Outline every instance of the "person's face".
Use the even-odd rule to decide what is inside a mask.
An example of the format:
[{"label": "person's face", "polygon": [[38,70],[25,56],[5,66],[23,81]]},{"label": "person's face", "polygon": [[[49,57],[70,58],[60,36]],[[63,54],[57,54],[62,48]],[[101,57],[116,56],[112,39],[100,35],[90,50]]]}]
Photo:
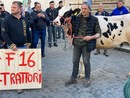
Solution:
[{"label": "person's face", "polygon": [[4,4],[1,4],[2,11],[6,11],[5,10]]},{"label": "person's face", "polygon": [[36,4],[35,8],[37,11],[41,11],[41,4]]},{"label": "person's face", "polygon": [[50,8],[54,8],[54,3],[50,3]]},{"label": "person's face", "polygon": [[83,16],[89,15],[87,14],[90,12],[89,7],[85,4],[84,3],[81,7],[82,10],[81,11]]},{"label": "person's face", "polygon": [[14,14],[20,14],[22,10],[23,9],[19,7],[17,3],[13,4],[12,3],[11,9],[11,13]]},{"label": "person's face", "polygon": [[59,6],[62,7],[63,7],[63,3],[60,3]]},{"label": "person's face", "polygon": [[102,12],[104,8],[102,4],[100,4],[98,8],[98,11],[101,12]]},{"label": "person's face", "polygon": [[118,2],[117,5],[118,8],[120,8],[124,5],[123,4],[122,2]]}]

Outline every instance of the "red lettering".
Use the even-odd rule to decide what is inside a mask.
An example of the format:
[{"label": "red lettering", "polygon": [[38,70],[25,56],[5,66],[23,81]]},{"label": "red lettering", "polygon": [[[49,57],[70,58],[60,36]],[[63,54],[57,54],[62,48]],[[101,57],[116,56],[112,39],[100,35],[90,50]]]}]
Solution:
[{"label": "red lettering", "polygon": [[42,74],[40,72],[39,77],[39,84],[42,83]]},{"label": "red lettering", "polygon": [[25,62],[25,52],[22,52],[22,54],[20,54],[20,57],[22,57],[22,64],[19,64],[19,66],[26,66],[28,64],[25,64],[24,60]]},{"label": "red lettering", "polygon": [[38,84],[42,83],[42,74],[40,70],[38,73],[34,73],[32,74],[28,72],[22,72],[16,73],[4,72],[0,73],[1,76],[2,74],[4,79],[2,80],[0,80],[0,82],[4,82],[5,87],[6,86],[8,81],[7,80],[9,77],[9,81],[11,85],[12,85],[16,84],[15,85],[26,83],[30,83],[34,82],[35,83],[40,83]]},{"label": "red lettering", "polygon": [[32,75],[30,74],[28,74],[28,82],[32,82],[33,78],[32,80]]},{"label": "red lettering", "polygon": [[7,82],[7,75],[11,74],[8,72],[2,72],[4,73],[0,73],[0,74],[4,76],[4,85],[8,84],[7,83],[6,80]]},{"label": "red lettering", "polygon": [[[33,60],[31,60],[31,58],[34,53],[33,51],[32,54],[31,53],[28,59],[27,63],[29,67],[34,67],[35,65],[35,61]],[[32,63],[32,64],[31,65],[31,63]]]},{"label": "red lettering", "polygon": [[15,84],[15,73],[11,73],[10,75],[10,79],[11,85],[14,84]]},{"label": "red lettering", "polygon": [[9,52],[11,53],[6,53],[8,56],[6,58],[8,61],[8,66],[10,66],[10,61],[15,59],[9,56],[11,55],[15,55],[15,53],[13,52]]},{"label": "red lettering", "polygon": [[[16,81],[16,85],[17,84],[21,84],[21,77],[19,73],[17,73],[15,77]],[[18,83],[18,82],[19,82],[20,83]]]},{"label": "red lettering", "polygon": [[25,80],[27,84],[27,78],[24,78],[28,76],[26,75],[30,73],[26,72],[21,72],[18,74],[21,74],[22,79],[21,77],[22,80],[21,80],[23,84]]},{"label": "red lettering", "polygon": [[38,73],[34,73],[33,76],[33,82],[38,82]]}]

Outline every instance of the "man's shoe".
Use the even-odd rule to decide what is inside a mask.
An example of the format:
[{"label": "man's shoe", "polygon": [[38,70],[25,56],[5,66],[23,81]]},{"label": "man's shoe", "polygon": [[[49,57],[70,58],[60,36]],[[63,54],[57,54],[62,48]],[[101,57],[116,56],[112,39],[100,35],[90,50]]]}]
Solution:
[{"label": "man's shoe", "polygon": [[68,86],[73,84],[77,84],[77,80],[75,79],[71,79],[65,82],[65,86]]},{"label": "man's shoe", "polygon": [[91,83],[91,81],[89,80],[84,80],[84,87],[89,87]]},{"label": "man's shoe", "polygon": [[60,39],[59,35],[57,38],[58,39]]},{"label": "man's shoe", "polygon": [[96,53],[93,54],[96,55],[100,54],[100,52],[96,52]]},{"label": "man's shoe", "polygon": [[54,46],[57,47],[58,47],[57,43],[54,43]]},{"label": "man's shoe", "polygon": [[48,45],[50,49],[52,46],[51,44]]},{"label": "man's shoe", "polygon": [[107,57],[108,57],[110,56],[106,53],[102,53]]},{"label": "man's shoe", "polygon": [[23,93],[23,90],[21,89],[17,89],[17,94],[19,94]]},{"label": "man's shoe", "polygon": [[42,54],[42,57],[45,57],[45,54]]}]

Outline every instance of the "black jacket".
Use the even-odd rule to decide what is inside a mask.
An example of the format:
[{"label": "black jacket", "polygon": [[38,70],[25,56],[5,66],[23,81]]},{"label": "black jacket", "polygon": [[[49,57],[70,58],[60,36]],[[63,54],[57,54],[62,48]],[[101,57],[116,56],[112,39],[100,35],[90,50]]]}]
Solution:
[{"label": "black jacket", "polygon": [[14,44],[17,46],[22,46],[27,43],[31,43],[31,35],[29,31],[29,25],[28,20],[24,17],[20,16],[22,17],[19,19],[18,19],[12,15],[8,15],[10,16],[6,17],[2,23],[1,29],[2,28],[1,32],[2,36],[6,43],[10,46]]},{"label": "black jacket", "polygon": [[100,14],[98,13],[100,12],[96,12],[95,15],[107,16],[111,16],[110,15],[108,12],[104,11]]},{"label": "black jacket", "polygon": [[[35,30],[41,30],[46,29],[46,26],[50,24],[50,20],[47,14],[45,13],[47,12],[41,11],[36,11],[34,10],[31,14],[33,21],[32,29]],[[40,13],[43,13],[45,16],[45,18],[36,16]]]},{"label": "black jacket", "polygon": [[54,8],[55,9],[48,8],[47,7],[46,12],[50,19],[50,21],[53,21],[58,15],[58,10]]},{"label": "black jacket", "polygon": [[[91,15],[88,17],[86,17],[87,22],[86,27],[86,36],[92,36],[96,34],[97,33],[101,34],[101,31],[98,20],[97,18]],[[74,17],[73,16],[72,21],[73,35],[76,36],[77,36],[79,29],[80,22],[80,18],[84,17],[80,14],[80,15]],[[89,52],[95,49],[96,47],[96,39],[91,39],[93,40],[87,41],[87,51]]]},{"label": "black jacket", "polygon": [[[3,12],[1,12],[0,15],[0,27],[2,23],[2,22],[6,17],[10,15],[9,12],[5,11]],[[0,29],[0,44],[3,40],[4,41],[1,35],[1,27]]]}]

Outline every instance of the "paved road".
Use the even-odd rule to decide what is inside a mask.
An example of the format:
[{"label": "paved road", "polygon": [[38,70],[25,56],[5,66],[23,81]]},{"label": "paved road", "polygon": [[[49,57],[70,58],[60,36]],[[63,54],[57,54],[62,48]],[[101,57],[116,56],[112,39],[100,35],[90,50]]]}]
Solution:
[{"label": "paved road", "polygon": [[119,51],[113,49],[108,51],[110,56],[106,57],[102,54],[94,56],[92,51],[91,58],[91,63],[92,71],[91,75],[92,79],[92,83],[90,87],[86,88],[83,87],[83,85],[82,80],[78,79],[78,84],[69,86],[70,87],[65,87],[64,84],[65,80],[69,79],[72,71],[72,48],[68,46],[66,51],[63,49],[64,45],[63,45],[56,48],[54,47],[50,48],[46,48],[46,57],[42,59],[43,61],[43,67],[42,65],[43,71],[43,88],[38,90],[25,90],[23,94],[18,95],[15,91],[0,91],[0,98],[124,98],[123,93],[123,88],[125,83],[127,79],[126,76],[127,74],[130,70],[130,54],[128,53],[123,52]]}]

